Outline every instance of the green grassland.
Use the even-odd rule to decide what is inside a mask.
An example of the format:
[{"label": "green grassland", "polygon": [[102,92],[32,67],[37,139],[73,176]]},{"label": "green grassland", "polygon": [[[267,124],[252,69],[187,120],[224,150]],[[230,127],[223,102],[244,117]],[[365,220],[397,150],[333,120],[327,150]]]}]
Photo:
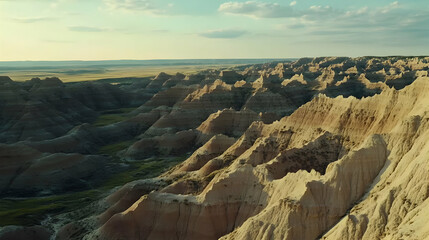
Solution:
[{"label": "green grassland", "polygon": [[137,108],[122,108],[120,109],[110,110],[101,112],[101,113],[95,121],[94,120],[93,126],[99,127],[108,125],[124,121],[130,118],[130,115],[126,115]]},{"label": "green grassland", "polygon": [[0,199],[0,226],[13,225],[18,225],[29,226],[39,224],[49,214],[54,214],[64,213],[76,210],[86,206],[93,202],[106,196],[114,187],[121,186],[127,183],[135,180],[155,177],[184,160],[184,157],[172,157],[160,159],[162,158],[131,162],[129,164],[128,170],[116,174],[107,180],[103,185],[96,188],[84,191],[44,197],[40,197],[21,199]]},{"label": "green grassland", "polygon": [[100,148],[98,153],[103,155],[108,155],[116,159],[118,158],[117,155],[118,152],[123,150],[127,148],[132,145],[135,141],[136,140],[127,140],[129,141],[124,141],[108,145],[104,146]]},{"label": "green grassland", "polygon": [[8,76],[17,81],[25,81],[35,77],[43,78],[48,77],[58,77],[64,82],[73,82],[92,81],[102,79],[129,78],[131,77],[142,78],[153,77],[161,72],[165,72],[169,74],[174,74],[178,72],[185,74],[191,74],[208,68],[217,69],[239,65],[240,64],[209,64],[207,65],[181,65],[151,66],[140,66],[118,67],[94,67],[84,68],[70,67],[62,69],[54,67],[46,69],[47,68],[39,69],[24,69],[20,70],[18,69],[4,70],[0,71],[2,75]]}]

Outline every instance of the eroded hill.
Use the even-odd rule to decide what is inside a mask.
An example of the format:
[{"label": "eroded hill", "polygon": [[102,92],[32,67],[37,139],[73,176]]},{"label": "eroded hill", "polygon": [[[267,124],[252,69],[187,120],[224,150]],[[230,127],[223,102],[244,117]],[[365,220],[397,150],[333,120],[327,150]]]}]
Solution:
[{"label": "eroded hill", "polygon": [[[158,177],[134,181],[110,192],[103,189],[108,196],[92,203],[98,206],[90,214],[73,216],[62,214],[60,226],[46,220],[43,225],[60,239],[311,239],[321,238],[338,239],[423,239],[429,237],[429,228],[425,227],[429,188],[427,153],[428,116],[429,58],[309,58],[291,62],[238,67],[232,70],[209,70],[187,76],[182,74],[170,75],[162,73],[151,79],[116,85],[94,83],[64,84],[57,79],[36,80],[20,83],[1,78],[1,145],[2,197],[9,198],[19,196],[44,196],[95,188],[111,178],[150,161],[160,163],[173,157],[188,158]],[[24,234],[28,228],[9,229],[7,234]],[[64,176],[73,176],[63,183]],[[140,178],[152,177],[144,173]],[[69,181],[82,183],[68,185]],[[53,182],[45,181],[46,176]]]}]

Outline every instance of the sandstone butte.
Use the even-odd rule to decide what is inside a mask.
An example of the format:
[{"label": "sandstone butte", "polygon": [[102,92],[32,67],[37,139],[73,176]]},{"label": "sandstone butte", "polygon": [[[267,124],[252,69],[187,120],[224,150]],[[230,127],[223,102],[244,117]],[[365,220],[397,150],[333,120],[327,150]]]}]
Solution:
[{"label": "sandstone butte", "polygon": [[[238,73],[228,71],[216,73],[217,78],[200,85],[179,84],[196,77],[160,74],[148,86],[151,92],[168,84],[167,89],[158,92],[136,110],[136,116],[129,121],[143,125],[145,130],[138,132],[140,140],[124,151],[122,156],[129,159],[144,156],[151,151],[171,155],[183,149],[193,150],[188,158],[158,177],[131,182],[117,189],[99,203],[104,205],[104,210],[84,219],[74,220],[56,230],[56,239],[103,239],[108,240],[131,239],[360,239],[429,239],[429,83],[427,58],[383,59],[318,58],[301,60],[291,63],[249,67]],[[40,146],[34,143],[36,159],[41,157]],[[78,160],[85,159],[80,155],[72,156]],[[269,111],[261,112],[265,105]]]}]

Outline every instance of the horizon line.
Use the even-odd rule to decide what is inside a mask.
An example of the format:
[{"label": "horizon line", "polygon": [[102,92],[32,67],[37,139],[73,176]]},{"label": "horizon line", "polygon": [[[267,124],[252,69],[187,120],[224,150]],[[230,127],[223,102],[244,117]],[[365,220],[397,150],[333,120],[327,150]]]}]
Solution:
[{"label": "horizon line", "polygon": [[355,56],[328,55],[324,56],[313,56],[291,57],[272,57],[274,58],[267,57],[263,57],[257,58],[259,57],[241,58],[162,58],[140,59],[101,59],[79,60],[75,59],[65,60],[0,60],[0,64],[2,62],[85,62],[108,61],[163,61],[186,60],[271,60],[300,59],[307,58],[340,57],[354,58],[367,57],[373,57],[377,58],[388,57],[429,57],[429,55],[371,55]]},{"label": "horizon line", "polygon": [[268,60],[272,60],[279,59],[279,60],[286,59],[292,59],[307,58],[305,57],[286,57],[282,58],[276,57],[271,58],[267,57],[262,57],[260,58],[164,58],[142,59],[101,59],[79,60],[27,60],[0,60],[0,62],[81,62],[102,61],[161,61],[182,60],[264,60],[264,59]]}]

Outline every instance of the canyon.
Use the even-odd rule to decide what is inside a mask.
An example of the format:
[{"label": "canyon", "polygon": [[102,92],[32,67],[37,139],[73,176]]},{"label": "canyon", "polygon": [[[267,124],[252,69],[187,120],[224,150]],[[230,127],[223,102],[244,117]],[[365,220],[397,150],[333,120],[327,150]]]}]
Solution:
[{"label": "canyon", "polygon": [[167,74],[162,72],[152,78],[123,78],[95,81],[65,83],[55,77],[17,82],[5,76],[0,78],[0,233],[0,239],[237,239],[429,239],[428,215],[429,203],[429,94],[429,57],[321,57],[205,70],[192,74]]}]

